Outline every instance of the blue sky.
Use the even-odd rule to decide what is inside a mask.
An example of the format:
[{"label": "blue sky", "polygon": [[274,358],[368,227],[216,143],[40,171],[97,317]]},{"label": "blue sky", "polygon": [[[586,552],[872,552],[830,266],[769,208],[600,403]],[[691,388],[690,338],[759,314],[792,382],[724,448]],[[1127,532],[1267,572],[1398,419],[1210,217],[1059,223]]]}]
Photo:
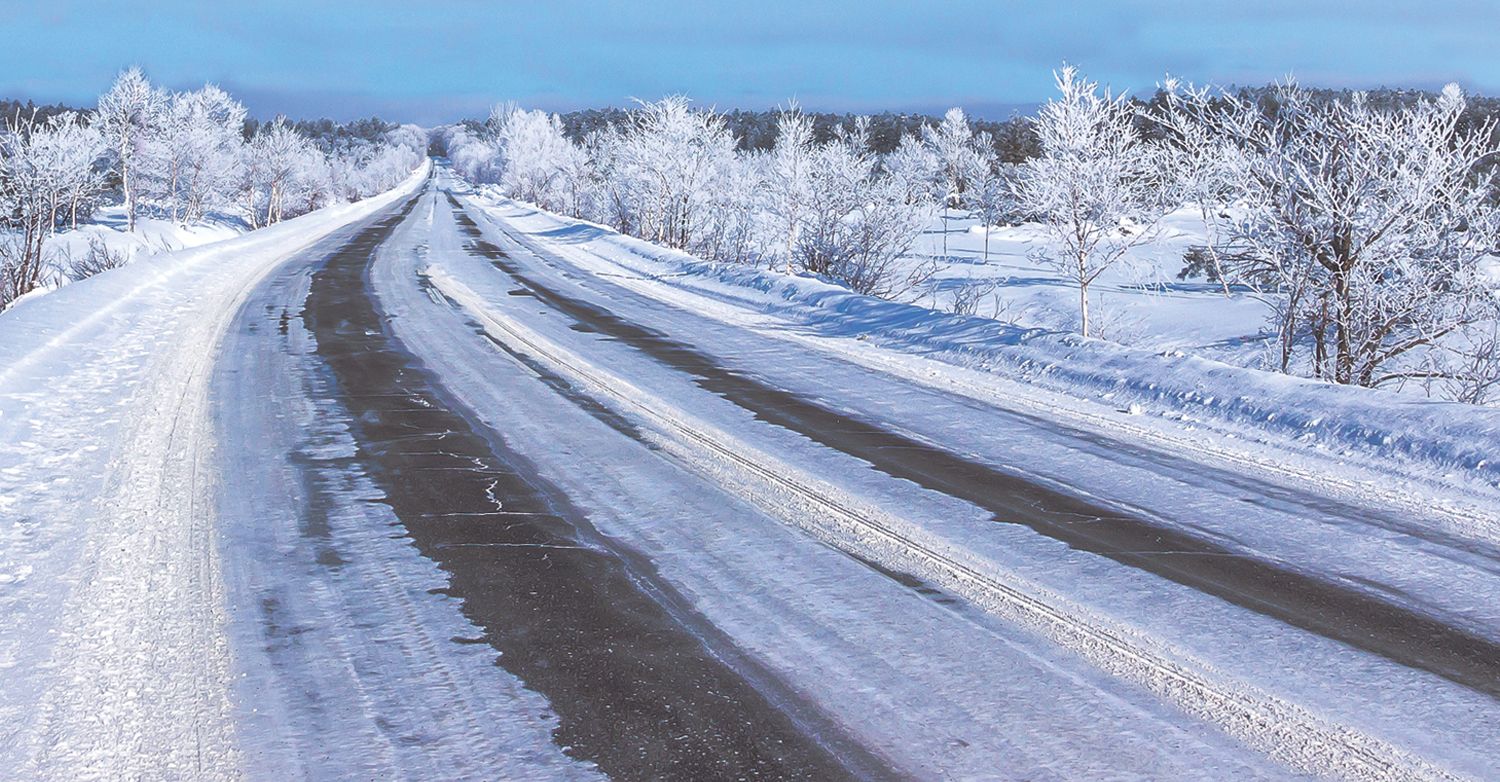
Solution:
[{"label": "blue sky", "polygon": [[0,95],[89,104],[123,65],[138,64],[157,82],[179,89],[213,80],[240,96],[256,115],[332,116],[340,119],[375,113],[398,120],[430,123],[483,114],[488,104],[505,98],[555,111],[681,92],[718,107],[769,107],[794,97],[809,108],[839,110],[933,110],[956,104],[990,116],[1046,99],[1051,87],[1049,71],[1065,59],[1118,89],[1147,92],[1166,72],[1214,83],[1260,83],[1294,72],[1303,83],[1333,86],[1437,86],[1453,80],[1476,92],[1500,94],[1499,1],[1333,2],[1326,0],[1105,2],[782,2],[663,2],[302,0],[95,2],[0,0],[5,43],[0,44]]}]

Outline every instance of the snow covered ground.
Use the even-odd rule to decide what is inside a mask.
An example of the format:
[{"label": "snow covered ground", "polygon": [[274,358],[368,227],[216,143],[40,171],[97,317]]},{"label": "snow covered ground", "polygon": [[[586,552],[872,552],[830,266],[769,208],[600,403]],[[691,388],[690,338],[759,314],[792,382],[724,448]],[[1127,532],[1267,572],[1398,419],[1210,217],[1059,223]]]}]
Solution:
[{"label": "snow covered ground", "polygon": [[[1091,288],[1091,310],[1100,338],[1152,351],[1176,350],[1237,365],[1258,367],[1271,365],[1274,338],[1266,336],[1266,305],[1242,288],[1226,299],[1219,284],[1199,278],[1180,280],[1176,278],[1188,248],[1205,243],[1203,223],[1195,209],[1185,208],[1167,215],[1157,226],[1156,240],[1131,250],[1119,263],[1107,270]],[[938,270],[930,283],[903,298],[937,309],[951,310],[955,292],[968,285],[978,285],[990,291],[977,305],[976,314],[1032,330],[1077,331],[1078,290],[1035,255],[1049,240],[1045,227],[1034,223],[989,229],[988,257],[985,253],[985,228],[959,210],[950,210],[944,257],[944,221],[934,217],[906,262],[912,267],[930,258],[938,258]]]},{"label": "snow covered ground", "polygon": [[134,231],[128,230],[124,206],[117,204],[100,208],[87,223],[80,224],[77,229],[63,231],[47,241],[47,250],[77,255],[87,251],[90,238],[101,238],[109,249],[135,258],[187,249],[232,238],[246,232],[249,228],[241,218],[224,215],[211,215],[204,220],[186,224],[153,214],[148,208],[142,207]]},{"label": "snow covered ground", "polygon": [[[421,183],[420,173],[397,191],[358,203],[334,207],[235,239],[153,256],[19,304],[0,315],[0,617],[0,764],[21,778],[216,778],[234,776],[237,765],[229,701],[221,578],[213,551],[217,534],[207,509],[217,477],[204,467],[211,452],[206,389],[219,338],[245,292],[284,259],[341,226],[372,213]],[[211,235],[147,231],[155,241],[207,241]]]}]

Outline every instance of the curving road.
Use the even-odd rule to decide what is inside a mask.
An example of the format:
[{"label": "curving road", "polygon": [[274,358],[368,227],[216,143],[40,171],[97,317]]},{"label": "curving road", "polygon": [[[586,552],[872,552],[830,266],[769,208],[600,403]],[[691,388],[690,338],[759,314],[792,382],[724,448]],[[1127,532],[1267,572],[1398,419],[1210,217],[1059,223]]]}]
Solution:
[{"label": "curving road", "polygon": [[1328,498],[1313,489],[1156,450],[925,377],[920,361],[893,361],[854,341],[653,276],[594,252],[599,230],[476,197],[440,166],[419,193],[304,250],[257,286],[236,316],[213,373],[219,520],[239,748],[253,777],[738,779],[1037,778],[1275,778],[1319,773],[1372,778],[1495,775],[1500,715],[1500,558],[1491,546],[1392,512]]}]

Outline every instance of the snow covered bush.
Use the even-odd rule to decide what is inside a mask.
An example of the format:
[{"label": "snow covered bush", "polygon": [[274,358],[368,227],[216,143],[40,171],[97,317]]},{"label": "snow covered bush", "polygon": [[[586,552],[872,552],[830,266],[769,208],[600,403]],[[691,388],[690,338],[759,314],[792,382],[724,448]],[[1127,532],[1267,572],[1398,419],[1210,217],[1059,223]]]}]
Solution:
[{"label": "snow covered bush", "polygon": [[906,271],[897,262],[908,253],[927,216],[926,207],[909,203],[903,188],[896,181],[879,175],[876,156],[868,149],[867,124],[859,121],[851,131],[840,128],[830,142],[815,149],[810,180],[811,202],[795,248],[797,267],[840,281],[857,292],[888,297],[906,291],[926,278],[927,267]]},{"label": "snow covered bush", "polygon": [[80,254],[67,254],[64,272],[72,281],[78,281],[124,265],[130,260],[124,251],[111,248],[104,238],[96,235],[88,237],[87,248]]}]

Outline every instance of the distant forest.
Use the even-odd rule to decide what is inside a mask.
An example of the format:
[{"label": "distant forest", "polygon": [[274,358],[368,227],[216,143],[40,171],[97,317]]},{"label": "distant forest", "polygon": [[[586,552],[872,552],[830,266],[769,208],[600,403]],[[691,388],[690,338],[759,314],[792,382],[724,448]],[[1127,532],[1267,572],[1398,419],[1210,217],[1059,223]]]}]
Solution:
[{"label": "distant forest", "polygon": [[[329,119],[295,120],[294,129],[326,150],[341,149],[356,141],[374,142],[399,125],[376,117],[339,123]],[[989,133],[1000,160],[1016,164],[1037,155],[1037,141],[1030,116],[1015,116],[1005,120],[969,119],[975,133]],[[769,150],[775,143],[777,110],[735,110],[721,113],[728,129],[736,136],[741,150]],[[923,126],[936,126],[942,118],[934,115],[884,112],[870,115],[870,144],[874,152],[885,153],[894,150],[903,135],[918,133]],[[575,142],[593,130],[626,121],[632,110],[612,107],[561,113],[565,134]],[[1462,130],[1500,123],[1500,98],[1471,95],[1460,125]],[[0,114],[6,121],[35,112],[39,120],[77,108],[56,104],[41,104],[0,99]],[[1381,88],[1365,92],[1371,104],[1378,106],[1408,105],[1422,97],[1435,97],[1435,93],[1418,90]],[[835,128],[854,123],[855,113],[810,112],[817,142],[827,142]],[[1275,102],[1273,86],[1234,89],[1239,96],[1252,97],[1269,107]],[[1163,131],[1143,116],[1138,121],[1147,138],[1159,138]],[[1350,96],[1351,90],[1313,90],[1319,98],[1326,100]],[[251,117],[245,121],[244,138],[250,139],[262,122]],[[1144,107],[1164,100],[1162,92],[1135,101]],[[477,128],[482,122],[468,118],[461,123]],[[1500,128],[1491,130],[1500,136]]]},{"label": "distant forest", "polygon": [[[992,137],[997,151],[1005,162],[1018,163],[1036,154],[1036,141],[1029,119],[1017,116],[1002,122],[969,118],[975,133],[988,132]],[[769,150],[775,143],[778,110],[731,110],[721,113],[727,127],[738,140],[740,150]],[[883,112],[870,115],[870,144],[873,151],[884,153],[894,150],[902,136],[920,132],[921,127],[941,123],[941,117],[921,114]],[[561,114],[565,133],[575,142],[593,130],[625,121],[631,110],[619,108],[577,110]],[[828,142],[836,127],[852,125],[858,115],[850,113],[805,112],[813,121],[815,140],[819,143]]]},{"label": "distant forest", "polygon": [[[376,143],[385,139],[387,133],[397,128],[400,124],[373,117],[339,123],[327,118],[311,120],[296,120],[291,123],[293,129],[299,134],[313,141],[326,152],[344,149],[356,143]],[[36,104],[30,101],[0,99],[0,127],[19,118],[30,118],[34,112],[37,122],[44,122],[54,116],[68,112],[92,111],[93,107],[73,107],[60,104]],[[242,132],[245,141],[251,139],[265,122],[254,118],[246,118]]]},{"label": "distant forest", "polygon": [[[974,133],[989,133],[1000,160],[1009,163],[1018,163],[1037,155],[1038,147],[1030,116],[1017,116],[1004,120],[986,120],[969,117]],[[775,144],[777,110],[730,110],[721,114],[728,128],[736,137],[742,150],[768,150]],[[884,153],[894,150],[903,135],[920,132],[922,126],[936,126],[943,118],[935,115],[884,112],[870,115],[870,141],[873,152]],[[567,135],[576,141],[593,130],[624,121],[631,111],[617,107],[567,112],[560,115]],[[1470,95],[1459,129],[1466,130],[1486,125],[1500,123],[1500,98]],[[1422,97],[1435,98],[1437,93],[1418,90],[1381,88],[1364,92],[1376,107],[1409,105]],[[813,119],[816,141],[827,142],[835,128],[852,124],[857,115],[848,113],[804,112]],[[1274,86],[1236,88],[1231,91],[1242,97],[1252,98],[1269,108],[1274,105]],[[1148,139],[1160,138],[1164,131],[1143,115],[1137,122]],[[1313,94],[1322,101],[1349,97],[1351,90],[1315,89]],[[1148,97],[1134,99],[1142,108],[1164,101],[1164,93],[1158,92]]]}]

